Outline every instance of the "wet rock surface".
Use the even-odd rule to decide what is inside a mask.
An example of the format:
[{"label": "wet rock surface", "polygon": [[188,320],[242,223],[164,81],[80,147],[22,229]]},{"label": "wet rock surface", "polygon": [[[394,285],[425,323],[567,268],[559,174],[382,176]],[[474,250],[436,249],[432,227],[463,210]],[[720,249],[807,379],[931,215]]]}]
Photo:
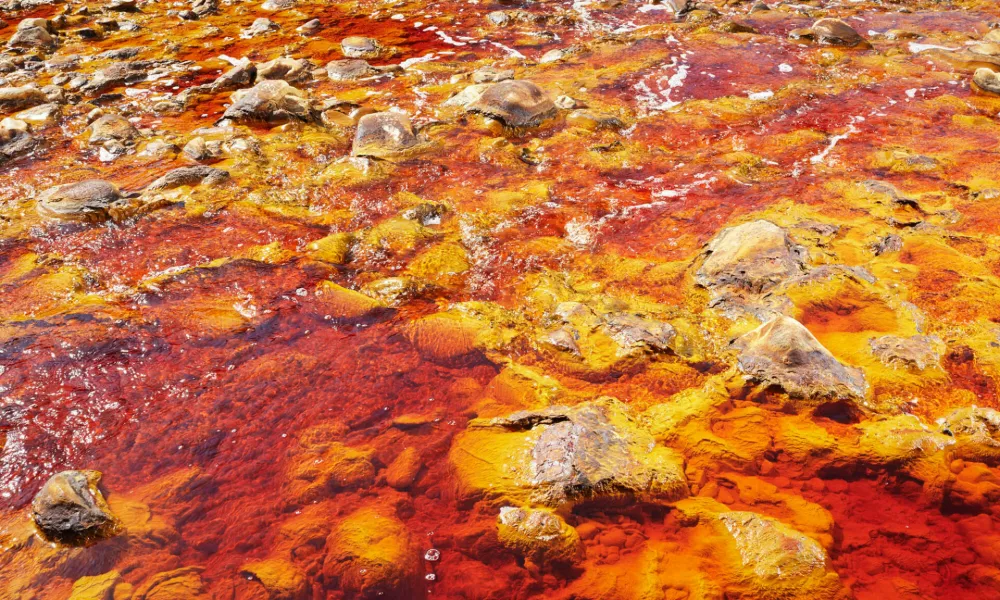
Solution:
[{"label": "wet rock surface", "polygon": [[86,545],[114,535],[119,531],[119,522],[111,512],[98,487],[102,475],[95,471],[64,471],[53,476],[45,483],[32,502],[32,515],[39,532],[47,539],[67,545]]}]

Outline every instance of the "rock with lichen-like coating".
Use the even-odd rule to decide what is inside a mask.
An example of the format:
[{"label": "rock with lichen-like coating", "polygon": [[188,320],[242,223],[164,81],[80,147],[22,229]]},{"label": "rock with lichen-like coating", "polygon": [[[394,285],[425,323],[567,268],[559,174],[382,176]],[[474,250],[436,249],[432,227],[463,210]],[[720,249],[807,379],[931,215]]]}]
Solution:
[{"label": "rock with lichen-like coating", "polygon": [[573,563],[582,559],[584,555],[583,545],[575,529],[569,525],[558,515],[547,509],[528,509],[509,506],[500,507],[500,512],[497,519],[498,535],[501,544],[536,564],[557,563]]},{"label": "rock with lichen-like coating", "polygon": [[449,456],[459,483],[459,496],[467,498],[485,496],[502,500],[512,504],[533,504],[558,507],[592,498],[623,496],[674,499],[686,496],[688,491],[682,458],[670,449],[656,445],[652,437],[636,425],[624,404],[617,400],[605,398],[569,407],[556,406],[534,411],[523,411],[488,420],[475,420],[454,442]]},{"label": "rock with lichen-like coating", "polygon": [[232,96],[233,102],[225,111],[224,118],[240,121],[278,123],[292,121],[310,121],[314,119],[307,94],[282,80],[266,80],[258,82],[252,89],[235,91]]},{"label": "rock with lichen-like coating", "polygon": [[806,252],[804,248],[795,244],[785,230],[766,220],[758,220],[722,230],[705,248],[703,262],[695,274],[696,283],[707,288],[732,287],[757,292],[764,291],[793,276],[802,273],[806,258]]},{"label": "rock with lichen-like coating", "polygon": [[352,147],[352,155],[384,159],[401,158],[413,153],[421,145],[421,141],[412,126],[407,115],[395,112],[382,112],[365,115],[359,120]]},{"label": "rock with lichen-like coating", "polygon": [[537,126],[547,119],[555,115],[557,109],[553,102],[540,87],[530,81],[518,80],[507,80],[488,86],[478,98],[466,105],[466,110],[495,118],[510,128],[532,127]]},{"label": "rock with lichen-like coating", "polygon": [[841,364],[801,323],[791,317],[779,316],[732,342],[733,346],[740,351],[737,366],[747,379],[765,386],[777,386],[791,397],[812,400],[860,399],[865,396],[867,386],[862,372],[858,369]]}]

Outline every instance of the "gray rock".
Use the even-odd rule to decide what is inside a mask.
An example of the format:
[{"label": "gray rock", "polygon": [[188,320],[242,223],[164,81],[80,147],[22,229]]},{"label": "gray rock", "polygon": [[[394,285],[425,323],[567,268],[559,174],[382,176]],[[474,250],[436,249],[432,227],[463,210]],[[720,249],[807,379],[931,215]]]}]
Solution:
[{"label": "gray rock", "polygon": [[322,29],[322,24],[319,19],[313,19],[308,21],[296,29],[297,32],[303,35],[310,36],[319,33]]},{"label": "gray rock", "polygon": [[532,127],[555,115],[558,110],[550,98],[534,83],[521,80],[508,80],[491,85],[477,99],[466,106],[466,110],[495,118],[510,128]]},{"label": "gray rock", "polygon": [[200,166],[182,167],[170,171],[154,181],[146,187],[146,191],[157,191],[170,189],[182,186],[213,185],[226,181],[230,178],[229,172],[222,169],[199,165]]},{"label": "gray rock", "polygon": [[216,79],[210,86],[213,91],[232,90],[240,89],[251,86],[255,83],[258,74],[257,67],[251,63],[248,59],[244,59]]},{"label": "gray rock", "polygon": [[311,72],[314,66],[311,62],[305,59],[298,59],[287,57],[282,57],[257,65],[257,77],[262,80],[272,80],[277,79],[284,80],[291,83],[306,80],[311,78]]},{"label": "gray rock", "polygon": [[934,336],[927,336],[919,335],[907,338],[894,336],[885,336],[869,340],[873,355],[888,366],[899,367],[921,371],[930,367],[939,367],[941,355],[944,345],[941,339]]},{"label": "gray rock", "polygon": [[533,501],[549,506],[560,506],[567,502],[597,497],[650,494],[671,499],[687,496],[688,490],[682,462],[669,448],[657,447],[650,435],[635,426],[624,404],[614,399],[602,399],[569,407],[556,406],[536,411],[523,411],[491,420],[488,425],[523,432],[535,439],[529,457],[525,457],[527,471],[519,474],[522,484],[530,487]]},{"label": "gray rock", "polygon": [[155,64],[150,61],[125,61],[113,63],[97,72],[81,89],[85,92],[92,93],[98,93],[116,87],[144,80],[148,75],[149,71]]},{"label": "gray rock", "polygon": [[994,94],[1000,94],[1000,74],[993,70],[985,67],[976,70],[973,77],[973,81],[976,86],[982,90]]},{"label": "gray rock", "polygon": [[250,27],[245,29],[241,32],[241,36],[245,38],[255,37],[268,34],[281,28],[278,24],[266,18],[258,18],[252,23]]},{"label": "gray rock", "polygon": [[86,545],[115,535],[122,530],[118,520],[112,513],[97,486],[102,475],[96,471],[64,471],[53,476],[45,483],[32,502],[32,515],[39,532],[48,540],[74,546]]},{"label": "gray rock", "polygon": [[724,229],[706,246],[703,263],[695,275],[695,282],[706,288],[734,287],[756,292],[765,291],[791,277],[802,273],[806,257],[806,250],[792,241],[784,230],[768,221],[760,220]]},{"label": "gray rock", "polygon": [[329,62],[326,66],[328,78],[333,81],[348,81],[360,79],[374,75],[378,72],[366,61],[361,59],[343,59]]},{"label": "gray rock", "polygon": [[125,144],[133,142],[139,135],[138,131],[126,118],[113,114],[102,116],[93,122],[89,127],[90,135],[88,141],[92,144],[101,144],[111,141],[115,141]]},{"label": "gray rock", "polygon": [[95,222],[110,219],[110,209],[124,197],[117,187],[109,182],[95,179],[56,186],[41,193],[36,202],[37,211],[43,216],[57,219]]},{"label": "gray rock", "polygon": [[278,123],[292,121],[311,121],[315,119],[306,93],[293,87],[283,80],[267,80],[257,83],[252,89],[236,91],[232,96],[233,104],[224,112],[224,118],[240,121]]},{"label": "gray rock", "polygon": [[341,45],[342,52],[346,58],[377,58],[384,50],[377,41],[371,38],[359,36],[350,36],[342,40]]}]

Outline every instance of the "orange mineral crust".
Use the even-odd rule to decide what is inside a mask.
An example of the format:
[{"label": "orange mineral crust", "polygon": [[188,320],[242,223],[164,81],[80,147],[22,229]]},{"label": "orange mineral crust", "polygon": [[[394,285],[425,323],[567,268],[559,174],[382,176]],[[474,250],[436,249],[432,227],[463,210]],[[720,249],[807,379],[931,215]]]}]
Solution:
[{"label": "orange mineral crust", "polygon": [[1000,600],[1000,5],[993,0],[480,0],[320,2],[316,0],[0,0],[0,600]]}]

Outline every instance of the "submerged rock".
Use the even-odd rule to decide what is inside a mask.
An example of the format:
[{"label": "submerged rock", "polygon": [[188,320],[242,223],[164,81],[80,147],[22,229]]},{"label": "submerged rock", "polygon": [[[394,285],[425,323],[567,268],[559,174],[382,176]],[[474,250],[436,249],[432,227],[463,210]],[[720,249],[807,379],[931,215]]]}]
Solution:
[{"label": "submerged rock", "polygon": [[570,526],[558,515],[547,509],[528,509],[506,506],[501,508],[497,519],[498,535],[501,544],[536,564],[557,563],[576,563],[584,557],[584,548],[579,536],[574,528]]},{"label": "submerged rock", "polygon": [[267,594],[268,600],[302,600],[306,598],[309,587],[306,577],[296,566],[287,560],[276,558],[272,558],[243,565],[240,573],[261,583]]},{"label": "submerged rock", "polygon": [[258,83],[250,90],[238,90],[232,94],[233,104],[224,112],[224,118],[240,121],[278,123],[292,121],[311,121],[314,117],[311,110],[308,95],[304,92],[293,87],[283,80],[266,80]]},{"label": "submerged rock", "polygon": [[697,284],[707,288],[733,287],[755,292],[762,292],[795,275],[802,274],[807,254],[805,248],[795,244],[783,229],[766,220],[758,220],[722,230],[706,247],[702,264],[695,274]]},{"label": "submerged rock", "polygon": [[556,114],[556,106],[540,87],[530,81],[516,80],[506,80],[489,86],[480,96],[465,107],[468,111],[485,115],[497,119],[510,128],[531,127],[536,126]]},{"label": "submerged rock", "polygon": [[336,582],[336,589],[347,593],[350,597],[369,598],[379,597],[408,598],[415,590],[418,578],[418,553],[404,524],[394,517],[390,516],[375,508],[362,508],[342,519],[334,528],[327,540],[327,551],[322,572],[331,581]]},{"label": "submerged rock", "polygon": [[116,535],[120,530],[119,520],[112,514],[98,486],[102,473],[95,471],[64,471],[52,476],[36,495],[32,503],[32,513],[35,524],[43,537],[52,541],[75,546],[86,545]]},{"label": "submerged rock", "polygon": [[56,186],[45,191],[38,198],[36,203],[37,211],[43,216],[65,220],[100,221],[110,218],[109,209],[124,197],[116,186],[109,182],[97,179]]},{"label": "submerged rock", "polygon": [[791,397],[820,400],[825,399],[859,399],[865,397],[866,385],[863,373],[858,369],[841,364],[801,323],[791,317],[779,316],[736,340],[732,345],[741,351],[738,361],[738,367],[751,381],[767,386],[779,387]]},{"label": "submerged rock", "polygon": [[411,153],[421,145],[421,141],[413,129],[407,116],[396,112],[382,112],[365,115],[359,120],[352,147],[352,155],[384,159],[401,158]]},{"label": "submerged rock", "polygon": [[568,408],[557,406],[535,411],[524,411],[486,421],[474,421],[455,441],[450,456],[460,482],[460,494],[466,497],[483,495],[518,504],[531,503],[554,507],[592,498],[623,496],[647,496],[672,500],[688,494],[682,459],[669,449],[657,446],[650,435],[635,424],[625,405],[614,399],[602,399]]}]

